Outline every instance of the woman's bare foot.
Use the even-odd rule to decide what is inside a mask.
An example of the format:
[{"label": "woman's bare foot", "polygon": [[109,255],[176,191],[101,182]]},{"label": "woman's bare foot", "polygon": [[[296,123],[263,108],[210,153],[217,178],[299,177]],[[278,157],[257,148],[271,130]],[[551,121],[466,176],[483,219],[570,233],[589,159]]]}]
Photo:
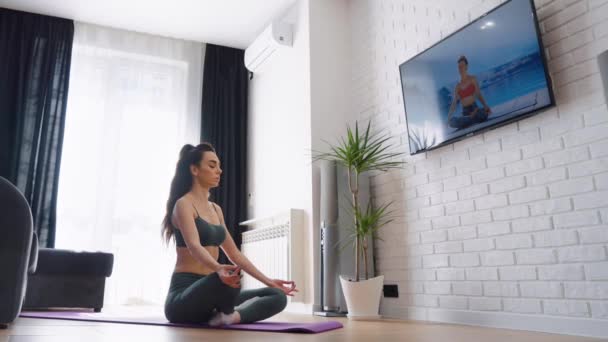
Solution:
[{"label": "woman's bare foot", "polygon": [[241,317],[239,312],[238,311],[234,311],[233,316],[233,320],[231,324],[237,324],[241,322]]},{"label": "woman's bare foot", "polygon": [[225,314],[221,312],[216,313],[211,319],[208,323],[210,326],[215,327],[223,325],[229,325],[236,324],[240,323],[241,318],[239,313],[236,311],[232,312],[234,313],[229,314]]},{"label": "woman's bare foot", "polygon": [[208,322],[209,325],[213,327],[216,327],[222,325],[222,319],[223,313],[219,312],[217,312]]}]

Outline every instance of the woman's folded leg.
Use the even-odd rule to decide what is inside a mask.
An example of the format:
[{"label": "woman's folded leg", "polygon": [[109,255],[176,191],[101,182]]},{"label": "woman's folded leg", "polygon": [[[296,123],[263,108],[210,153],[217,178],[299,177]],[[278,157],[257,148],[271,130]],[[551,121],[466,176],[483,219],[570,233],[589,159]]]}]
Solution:
[{"label": "woman's folded leg", "polygon": [[277,288],[266,287],[264,288],[249,290],[242,290],[238,296],[236,311],[241,315],[241,323],[251,323],[267,319],[279,313],[284,310],[287,304],[287,298],[284,292]]},{"label": "woman's folded leg", "polygon": [[[203,323],[208,321],[214,313],[215,309],[225,314],[230,314],[234,311],[239,295],[240,289],[230,287],[221,282],[216,272],[206,276],[198,276],[190,274],[182,274],[176,273],[172,279],[172,289],[169,294],[165,306],[165,315],[169,321],[179,323]],[[173,289],[174,283],[180,283],[179,289]]]}]

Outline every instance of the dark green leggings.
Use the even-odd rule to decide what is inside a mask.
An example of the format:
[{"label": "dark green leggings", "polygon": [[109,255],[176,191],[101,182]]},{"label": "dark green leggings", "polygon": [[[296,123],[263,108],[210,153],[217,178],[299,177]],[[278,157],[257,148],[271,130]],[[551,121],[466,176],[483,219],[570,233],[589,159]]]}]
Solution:
[{"label": "dark green leggings", "polygon": [[[242,290],[238,288],[232,288],[224,284],[220,279],[217,273],[213,273],[206,276],[192,273],[173,273],[169,291],[165,304],[165,316],[172,323],[207,323],[216,311],[228,314],[238,311],[241,317],[241,323],[250,323],[266,319],[275,315],[283,310],[287,303],[286,295],[279,289],[270,287],[251,290]],[[255,299],[242,305],[246,301],[253,298]]]}]

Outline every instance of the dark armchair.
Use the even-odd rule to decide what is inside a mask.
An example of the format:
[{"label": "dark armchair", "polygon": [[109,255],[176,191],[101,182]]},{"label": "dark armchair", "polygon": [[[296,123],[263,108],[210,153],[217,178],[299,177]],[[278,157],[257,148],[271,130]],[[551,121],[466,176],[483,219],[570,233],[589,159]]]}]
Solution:
[{"label": "dark armchair", "polygon": [[2,275],[0,277],[0,328],[6,328],[20,313],[24,299],[27,283],[28,273],[33,273],[36,269],[38,250],[38,241],[33,231],[32,214],[27,201],[18,189],[6,179],[0,177],[0,267]]}]

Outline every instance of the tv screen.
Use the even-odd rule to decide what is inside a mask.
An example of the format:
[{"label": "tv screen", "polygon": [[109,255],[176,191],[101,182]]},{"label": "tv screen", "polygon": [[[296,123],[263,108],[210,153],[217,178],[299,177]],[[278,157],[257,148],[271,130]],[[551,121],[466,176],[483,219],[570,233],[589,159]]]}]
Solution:
[{"label": "tv screen", "polygon": [[529,0],[510,0],[419,54],[400,65],[400,72],[411,154],[427,151],[488,128],[507,123],[554,105],[554,99],[547,70],[533,3]]}]

